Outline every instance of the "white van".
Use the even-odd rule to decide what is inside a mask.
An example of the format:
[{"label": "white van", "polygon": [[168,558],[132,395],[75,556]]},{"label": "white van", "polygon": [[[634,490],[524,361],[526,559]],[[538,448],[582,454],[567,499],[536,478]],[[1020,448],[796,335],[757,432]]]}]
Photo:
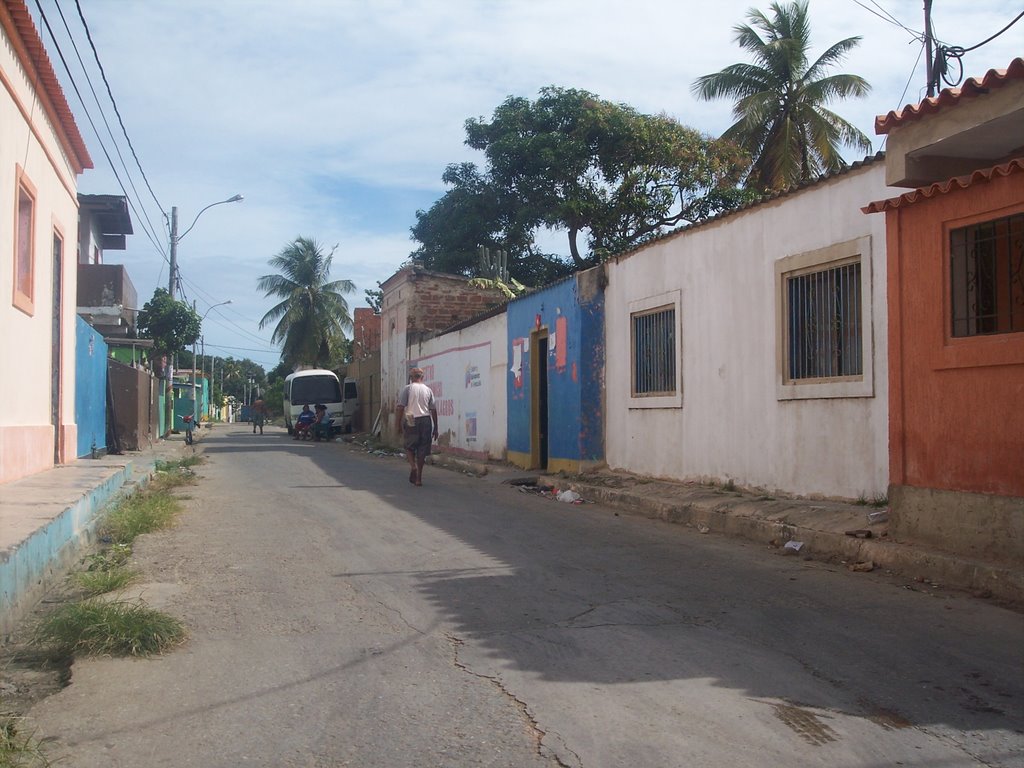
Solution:
[{"label": "white van", "polygon": [[285,423],[289,434],[293,434],[295,423],[304,405],[309,405],[311,409],[317,404],[323,404],[327,409],[327,418],[333,419],[332,431],[336,433],[341,432],[351,432],[353,418],[358,406],[358,393],[355,379],[346,379],[343,388],[335,372],[323,369],[308,369],[295,372],[285,378],[283,396],[283,411]]}]

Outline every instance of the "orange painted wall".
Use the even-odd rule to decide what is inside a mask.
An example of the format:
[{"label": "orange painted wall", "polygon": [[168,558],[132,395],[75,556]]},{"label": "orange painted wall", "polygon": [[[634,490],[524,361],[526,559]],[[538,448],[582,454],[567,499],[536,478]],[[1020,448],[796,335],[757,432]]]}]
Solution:
[{"label": "orange painted wall", "polygon": [[899,485],[1024,497],[1024,332],[967,338],[950,337],[949,230],[1024,211],[1024,173],[1017,172],[887,210],[890,388],[890,483]]}]

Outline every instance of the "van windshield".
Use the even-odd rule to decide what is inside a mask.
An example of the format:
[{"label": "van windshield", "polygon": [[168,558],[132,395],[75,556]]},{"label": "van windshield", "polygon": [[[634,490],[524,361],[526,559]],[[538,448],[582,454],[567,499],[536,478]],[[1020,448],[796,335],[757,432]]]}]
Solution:
[{"label": "van windshield", "polygon": [[322,403],[336,403],[342,401],[340,386],[337,378],[326,376],[308,376],[292,380],[291,388],[291,402],[296,405]]}]

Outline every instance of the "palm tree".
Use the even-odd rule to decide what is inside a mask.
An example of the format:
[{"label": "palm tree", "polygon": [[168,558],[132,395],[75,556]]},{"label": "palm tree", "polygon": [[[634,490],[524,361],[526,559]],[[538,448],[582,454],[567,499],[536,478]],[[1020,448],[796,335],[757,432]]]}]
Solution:
[{"label": "palm tree", "polygon": [[754,56],[755,64],[733,64],[716,73],[699,77],[690,89],[696,97],[707,100],[726,97],[736,98],[732,113],[736,121],[721,137],[733,141],[748,151],[754,159],[747,183],[765,190],[779,190],[827,172],[837,171],[846,165],[838,150],[847,145],[870,153],[871,140],[851,124],[824,107],[834,99],[865,96],[871,87],[862,77],[847,74],[823,75],[859,43],[861,37],[851,37],[834,44],[808,67],[810,32],[807,0],[795,0],[787,5],[771,4],[772,19],[757,9],[748,10],[749,25],[736,25],[734,41]]},{"label": "palm tree", "polygon": [[282,346],[282,360],[293,366],[308,365],[323,367],[329,365],[333,350],[344,337],[344,331],[352,328],[352,322],[344,295],[354,292],[354,283],[349,280],[330,281],[330,268],[335,248],[325,255],[320,244],[311,238],[298,237],[267,262],[281,273],[261,276],[256,285],[268,297],[282,299],[266,313],[259,323],[261,329],[276,321],[271,341]]}]

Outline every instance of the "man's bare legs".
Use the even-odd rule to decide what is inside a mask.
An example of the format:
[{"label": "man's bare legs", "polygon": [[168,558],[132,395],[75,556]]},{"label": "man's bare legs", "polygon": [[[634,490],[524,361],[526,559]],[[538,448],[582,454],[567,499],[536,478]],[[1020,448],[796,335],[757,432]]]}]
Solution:
[{"label": "man's bare legs", "polygon": [[419,455],[415,451],[407,450],[406,453],[407,461],[410,467],[409,482],[417,486],[422,485],[422,475],[425,462],[425,456]]},{"label": "man's bare legs", "polygon": [[409,483],[417,484],[420,478],[420,474],[417,468],[417,462],[415,452],[411,450],[407,450],[406,453],[407,461],[410,467]]}]

